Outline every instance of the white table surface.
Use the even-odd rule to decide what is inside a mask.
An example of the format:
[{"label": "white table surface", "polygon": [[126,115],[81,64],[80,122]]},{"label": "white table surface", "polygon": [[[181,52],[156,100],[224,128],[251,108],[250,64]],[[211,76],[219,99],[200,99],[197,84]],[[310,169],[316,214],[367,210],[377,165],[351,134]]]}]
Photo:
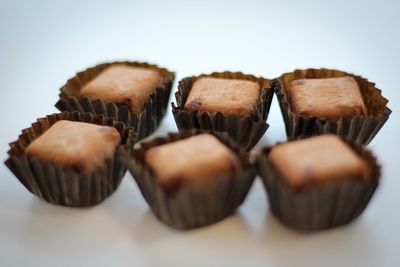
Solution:
[{"label": "white table surface", "polygon": [[[242,266],[400,266],[400,214],[399,117],[397,111],[399,104],[400,34],[399,1],[281,1],[231,1],[219,2],[159,1],[6,1],[0,0],[0,109],[1,131],[0,153],[2,161],[6,159],[7,143],[16,139],[21,130],[38,118],[56,111],[54,104],[57,100],[58,88],[77,71],[104,61],[120,59],[142,60],[159,64],[177,72],[177,80],[190,75],[226,70],[238,70],[272,78],[296,68],[317,67],[336,68],[363,75],[376,83],[390,101],[389,107],[394,110],[388,122],[369,146],[375,152],[383,166],[381,185],[363,215],[351,225],[315,234],[300,234],[283,226],[271,215],[264,190],[258,178],[247,199],[235,215],[215,225],[187,232],[173,230],[160,223],[149,210],[130,174],[126,176],[117,192],[104,202],[94,208],[76,209],[50,205],[28,193],[4,165],[0,165],[0,266]],[[268,121],[271,126],[257,147],[285,139],[282,120],[275,98]],[[170,111],[155,135],[177,130]]]}]

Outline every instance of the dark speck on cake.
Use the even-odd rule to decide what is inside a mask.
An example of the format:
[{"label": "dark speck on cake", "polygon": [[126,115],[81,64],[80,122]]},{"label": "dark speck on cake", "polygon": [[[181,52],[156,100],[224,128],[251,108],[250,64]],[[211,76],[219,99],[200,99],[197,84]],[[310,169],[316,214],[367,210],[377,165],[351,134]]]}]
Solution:
[{"label": "dark speck on cake", "polygon": [[192,100],[187,106],[187,108],[192,109],[192,108],[195,109],[201,106],[202,105],[201,100],[200,98],[196,98]]},{"label": "dark speck on cake", "polygon": [[133,105],[132,100],[128,98],[124,98],[121,102],[117,103],[116,102],[117,107],[126,107],[130,110],[132,109]]},{"label": "dark speck on cake", "polygon": [[304,84],[304,80],[302,79],[298,80],[296,80],[292,82],[296,85],[303,85]]}]

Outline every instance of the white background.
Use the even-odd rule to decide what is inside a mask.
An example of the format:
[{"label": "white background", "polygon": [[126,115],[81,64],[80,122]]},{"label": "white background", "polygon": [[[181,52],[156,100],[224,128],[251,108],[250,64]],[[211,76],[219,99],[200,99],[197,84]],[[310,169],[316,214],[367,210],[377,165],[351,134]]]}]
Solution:
[{"label": "white background", "polygon": [[[393,111],[391,118],[369,146],[375,152],[383,166],[383,174],[380,187],[364,214],[353,224],[338,229],[312,234],[300,234],[283,226],[271,215],[260,180],[256,181],[245,203],[234,216],[212,226],[186,232],[170,229],[156,220],[141,196],[130,174],[126,176],[118,191],[103,203],[93,208],[75,209],[50,205],[29,194],[4,165],[0,165],[0,266],[265,266],[400,266],[399,242],[400,211],[399,123],[398,108],[399,103],[400,35],[399,2],[393,1],[231,1],[220,2],[160,1],[6,1],[0,0],[0,109],[1,131],[0,152],[2,161],[6,159],[7,143],[16,139],[21,130],[40,117],[55,112],[58,90],[75,72],[102,62],[119,59],[141,60],[159,64],[177,72],[177,80],[187,76],[215,71],[236,70],[272,78],[296,68],[317,67],[336,68],[363,75],[376,83],[390,101],[389,106]],[[270,128],[257,147],[285,139],[282,121],[275,98],[269,119]],[[169,112],[157,134],[177,130]]]}]

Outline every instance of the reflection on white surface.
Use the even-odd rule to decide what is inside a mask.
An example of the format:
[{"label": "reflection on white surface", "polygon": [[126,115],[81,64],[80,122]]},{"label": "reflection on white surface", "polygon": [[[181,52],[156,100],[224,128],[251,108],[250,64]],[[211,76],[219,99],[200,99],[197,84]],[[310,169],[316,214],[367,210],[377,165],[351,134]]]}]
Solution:
[{"label": "reflection on white surface", "polygon": [[[296,68],[315,67],[332,67],[363,75],[376,83],[390,101],[389,107],[394,111],[386,125],[371,144],[383,167],[382,183],[365,213],[352,225],[316,234],[303,234],[292,231],[278,223],[269,211],[264,190],[259,179],[254,185],[247,200],[235,215],[215,225],[187,232],[170,229],[157,221],[142,198],[131,176],[127,175],[117,192],[103,203],[93,208],[75,209],[52,206],[30,195],[16,180],[4,165],[0,165],[0,266],[128,266],[390,266],[400,266],[400,258],[398,254],[400,217],[398,211],[400,183],[398,177],[400,172],[396,151],[399,144],[396,133],[400,132],[399,119],[396,109],[399,105],[398,83],[400,26],[398,15],[400,5],[395,1],[320,1],[224,1],[216,3],[212,1],[119,1],[0,1],[0,22],[1,140],[0,144],[2,159],[6,158],[7,143],[15,139],[22,128],[26,127],[37,118],[57,111],[54,107],[60,86],[77,71],[107,60],[130,59],[154,62],[177,72],[177,80],[189,75],[226,70],[236,70],[272,78]],[[278,106],[274,99],[268,121],[271,126],[257,147],[286,139]],[[168,114],[156,135],[177,130],[172,117]]]}]

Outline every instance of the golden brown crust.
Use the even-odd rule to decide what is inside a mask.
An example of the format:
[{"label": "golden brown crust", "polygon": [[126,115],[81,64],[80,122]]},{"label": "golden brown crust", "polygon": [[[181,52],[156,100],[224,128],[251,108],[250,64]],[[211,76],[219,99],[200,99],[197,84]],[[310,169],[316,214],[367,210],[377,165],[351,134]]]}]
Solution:
[{"label": "golden brown crust", "polygon": [[206,111],[212,114],[220,112],[226,115],[247,116],[252,114],[258,101],[259,101],[261,89],[258,83],[252,81],[235,79],[229,79],[209,77],[202,77],[195,81],[191,89],[188,97],[184,106],[184,110],[191,111]]},{"label": "golden brown crust", "polygon": [[226,176],[227,177],[241,168],[239,160],[235,154],[215,137],[209,134],[201,134],[189,138],[155,147],[148,150],[145,155],[146,162],[156,178],[164,186],[170,186],[184,181],[201,183],[214,178]]},{"label": "golden brown crust", "polygon": [[344,179],[350,177],[354,177],[362,179],[369,179],[369,169],[365,161],[359,156],[347,145],[335,135],[323,135],[320,136],[282,144],[273,147],[268,157],[274,168],[288,183],[295,187],[300,187],[310,183],[324,181],[332,179]]},{"label": "golden brown crust", "polygon": [[121,139],[119,132],[114,127],[104,126],[81,122],[61,120],[57,122],[44,133],[36,139],[26,148],[25,152],[27,156],[36,158],[43,161],[48,161],[59,165],[65,168],[74,168],[89,174],[104,163],[105,160],[113,156],[117,145]]},{"label": "golden brown crust", "polygon": [[140,113],[144,109],[144,104],[147,100],[150,94],[153,93],[154,89],[163,83],[164,79],[161,73],[154,69],[144,68],[131,66],[120,64],[116,64],[107,68],[82,88],[80,92],[80,96],[86,96],[94,100],[99,98],[105,102],[109,102],[127,105],[132,112]]},{"label": "golden brown crust", "polygon": [[344,77],[317,79],[299,79],[291,82],[289,88],[289,97],[292,109],[294,113],[307,117],[317,117],[325,119],[337,120],[341,117],[367,116],[367,111],[362,98],[359,87],[355,79],[349,76],[345,76]]}]

